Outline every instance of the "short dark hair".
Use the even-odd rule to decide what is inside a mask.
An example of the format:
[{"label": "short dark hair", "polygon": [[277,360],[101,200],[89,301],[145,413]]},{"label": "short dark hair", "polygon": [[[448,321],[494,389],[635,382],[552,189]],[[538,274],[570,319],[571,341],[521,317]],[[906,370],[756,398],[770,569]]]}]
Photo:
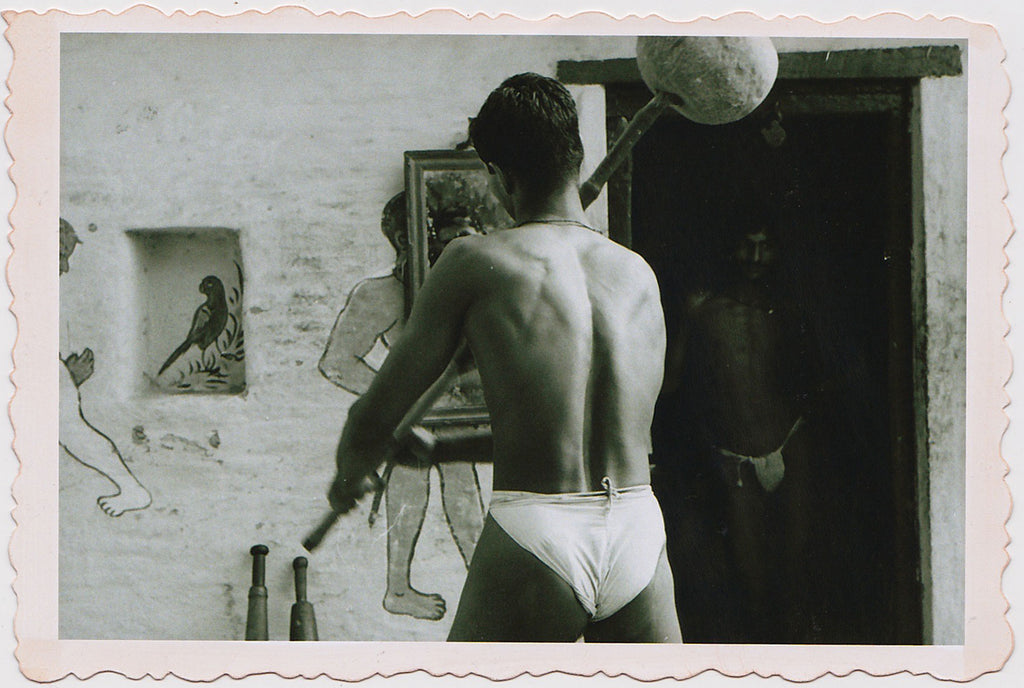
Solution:
[{"label": "short dark hair", "polygon": [[469,138],[483,161],[496,164],[533,192],[550,189],[578,176],[583,157],[583,151],[575,102],[567,89],[556,80],[533,73],[523,73],[508,78],[489,95],[476,117],[470,121]]}]

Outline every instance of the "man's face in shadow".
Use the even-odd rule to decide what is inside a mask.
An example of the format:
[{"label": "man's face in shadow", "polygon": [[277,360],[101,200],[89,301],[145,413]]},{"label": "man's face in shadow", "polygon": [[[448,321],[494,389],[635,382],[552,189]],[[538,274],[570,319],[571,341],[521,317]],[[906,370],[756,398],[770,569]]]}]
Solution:
[{"label": "man's face in shadow", "polygon": [[774,248],[769,237],[765,231],[759,229],[743,235],[734,251],[733,258],[742,276],[748,280],[753,281],[764,279],[769,273],[775,257]]}]

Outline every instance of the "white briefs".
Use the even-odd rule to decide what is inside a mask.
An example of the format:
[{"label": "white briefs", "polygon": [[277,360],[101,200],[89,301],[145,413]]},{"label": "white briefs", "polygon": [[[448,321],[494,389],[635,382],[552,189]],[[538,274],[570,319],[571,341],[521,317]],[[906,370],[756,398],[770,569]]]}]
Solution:
[{"label": "white briefs", "polygon": [[652,580],[666,541],[663,516],[649,484],[616,489],[604,478],[605,491],[549,494],[513,491],[494,491],[490,506],[490,516],[517,544],[534,555],[557,574],[573,589],[578,600],[595,622],[611,616],[635,598]]}]

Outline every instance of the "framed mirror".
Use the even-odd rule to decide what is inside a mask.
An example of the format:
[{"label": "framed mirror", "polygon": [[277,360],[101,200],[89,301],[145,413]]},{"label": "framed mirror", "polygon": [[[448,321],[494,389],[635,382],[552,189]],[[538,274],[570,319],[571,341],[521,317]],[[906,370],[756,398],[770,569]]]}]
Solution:
[{"label": "framed mirror", "polygon": [[[490,189],[487,169],[474,150],[424,150],[405,152],[405,177],[409,241],[409,269],[406,276],[407,310],[411,308],[430,268],[450,241],[461,236],[486,233],[511,226],[513,222]],[[439,429],[446,426],[489,425],[489,418],[477,369],[471,361],[464,363],[454,385],[441,398],[424,419],[424,424]]]}]

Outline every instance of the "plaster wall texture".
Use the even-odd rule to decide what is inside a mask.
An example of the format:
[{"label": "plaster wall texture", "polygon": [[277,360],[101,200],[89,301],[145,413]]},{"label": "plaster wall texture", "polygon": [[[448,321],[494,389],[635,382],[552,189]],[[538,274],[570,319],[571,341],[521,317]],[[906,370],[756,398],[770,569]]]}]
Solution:
[{"label": "plaster wall texture", "polygon": [[929,521],[932,577],[930,594],[932,610],[933,641],[937,644],[962,644],[964,625],[964,572],[966,437],[966,366],[967,148],[966,77],[922,79],[921,95],[926,284],[929,491]]},{"label": "plaster wall texture", "polygon": [[[71,638],[242,638],[252,543],[264,542],[272,549],[267,563],[272,638],[286,638],[292,557],[303,553],[299,541],[324,513],[338,434],[353,396],[323,379],[315,366],[351,286],[367,276],[389,272],[395,253],[379,230],[383,203],[403,188],[403,150],[450,148],[465,138],[467,122],[493,87],[509,74],[530,70],[553,75],[557,60],[628,56],[634,48],[630,38],[154,35],[69,35],[62,40],[61,139],[61,212],[82,238],[61,281],[61,354],[89,347],[96,353],[95,374],[80,389],[85,417],[114,440],[137,477],[153,494],[153,506],[112,520],[95,507],[95,497],[112,491],[106,479],[61,454],[60,635]],[[139,281],[147,268],[136,259],[126,229],[223,227],[238,230],[245,280],[246,393],[239,395],[164,395],[150,392],[143,375],[155,375],[160,356],[141,350]],[[411,571],[414,586],[446,596],[450,611],[440,623],[390,615],[381,608],[386,566],[384,519],[371,531],[364,512],[342,520],[310,562],[310,592],[324,639],[444,639],[466,570],[444,522],[435,474],[430,508]],[[153,325],[167,332],[169,352],[188,332],[191,311],[202,301],[192,266],[182,266],[182,291],[191,300],[174,321]],[[590,87],[574,91],[603,129],[603,102]],[[481,482],[489,485],[489,467],[483,466]]]},{"label": "plaster wall texture", "polygon": [[[61,62],[61,214],[83,238],[61,280],[61,355],[89,346],[96,354],[95,375],[80,388],[84,415],[114,440],[132,471],[154,496],[150,508],[111,519],[95,507],[96,496],[110,492],[110,483],[63,453],[60,458],[60,636],[65,638],[242,639],[252,543],[269,545],[270,638],[287,639],[292,558],[303,553],[299,541],[323,514],[337,437],[353,396],[325,380],[315,368],[337,314],[354,283],[389,270],[395,254],[378,229],[382,206],[403,184],[402,151],[451,147],[465,138],[466,123],[492,88],[511,73],[530,70],[553,75],[557,60],[631,57],[633,38],[539,37],[119,35],[63,35]],[[246,393],[239,395],[168,395],[145,393],[140,366],[137,284],[140,269],[125,230],[162,227],[222,227],[238,230],[245,280]],[[926,215],[929,273],[930,385],[944,409],[933,420],[951,429],[933,434],[932,520],[962,523],[963,480],[962,365],[943,356],[963,349],[964,174],[950,126],[964,132],[963,79],[940,79],[922,88]],[[449,613],[437,623],[392,615],[381,609],[386,562],[384,521],[367,528],[367,505],[340,522],[310,562],[309,589],[323,640],[443,640],[466,572],[440,508],[437,475],[412,568],[413,586],[446,597]],[[591,123],[604,121],[596,86],[574,90]],[[943,566],[953,570],[962,560],[962,538],[934,544],[952,553]],[[187,333],[187,319],[163,325]],[[585,131],[584,138],[599,147],[601,138]],[[480,481],[489,485],[489,467],[482,466]]]}]

